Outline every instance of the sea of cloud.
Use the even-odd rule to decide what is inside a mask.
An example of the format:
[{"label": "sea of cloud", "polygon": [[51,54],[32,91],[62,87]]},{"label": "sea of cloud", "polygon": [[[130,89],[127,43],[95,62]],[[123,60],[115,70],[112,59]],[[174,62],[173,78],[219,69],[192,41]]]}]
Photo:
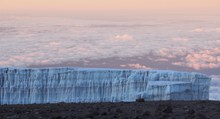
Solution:
[{"label": "sea of cloud", "polygon": [[[76,20],[72,18],[53,18],[31,17],[16,17],[0,18],[0,25],[0,66],[12,66],[27,67],[31,65],[35,65],[58,64],[69,61],[74,62],[84,60],[97,60],[106,58],[117,57],[123,58],[136,57],[150,55],[157,56],[157,59],[152,59],[156,61],[170,61],[169,58],[179,58],[180,60],[171,63],[171,65],[191,68],[196,70],[214,68],[220,67],[220,35],[219,31],[220,25],[219,21],[220,17],[212,16],[212,18],[200,17],[169,17],[157,19],[147,19],[140,21],[115,21],[81,20]],[[120,65],[132,66],[125,63]]]}]

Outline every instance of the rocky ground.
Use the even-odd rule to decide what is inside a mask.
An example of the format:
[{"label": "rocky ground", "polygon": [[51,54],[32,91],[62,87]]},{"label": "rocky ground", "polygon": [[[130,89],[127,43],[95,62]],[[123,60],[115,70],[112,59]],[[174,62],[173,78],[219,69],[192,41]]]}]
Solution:
[{"label": "rocky ground", "polygon": [[83,119],[140,119],[220,119],[220,101],[187,101],[189,102],[181,101],[152,101],[148,102],[136,101],[138,102],[127,103],[123,102],[117,103],[71,103],[46,104],[42,104],[20,105],[0,105],[0,119],[15,119],[19,118],[24,119]]}]

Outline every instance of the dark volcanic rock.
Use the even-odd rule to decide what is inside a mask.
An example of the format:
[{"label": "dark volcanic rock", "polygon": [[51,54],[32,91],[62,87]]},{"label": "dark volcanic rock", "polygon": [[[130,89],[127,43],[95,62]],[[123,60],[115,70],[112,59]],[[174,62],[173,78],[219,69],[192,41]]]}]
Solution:
[{"label": "dark volcanic rock", "polygon": [[190,110],[186,110],[187,114],[191,115],[195,114],[195,111],[192,109],[188,109]]},{"label": "dark volcanic rock", "polygon": [[142,98],[138,99],[136,99],[136,102],[144,102],[146,101]]},{"label": "dark volcanic rock", "polygon": [[206,119],[208,118],[204,115],[200,113],[197,113],[196,115],[196,119]]},{"label": "dark volcanic rock", "polygon": [[170,106],[166,107],[163,111],[165,113],[172,113],[173,111],[172,107]]},{"label": "dark volcanic rock", "polygon": [[120,109],[116,109],[116,113],[122,113],[124,112]]},{"label": "dark volcanic rock", "polygon": [[0,105],[0,119],[19,119],[17,118],[26,119],[130,119],[187,119],[219,119],[220,115],[219,109],[220,103],[215,101],[190,101],[186,102],[182,101],[171,101],[167,102],[159,101],[152,101],[148,102],[146,101],[142,103],[133,102],[131,103],[120,102],[122,103],[72,103],[68,104],[64,103],[54,104],[43,104],[21,105]]},{"label": "dark volcanic rock", "polygon": [[151,115],[150,111],[145,111],[143,114],[143,116],[150,116]]}]

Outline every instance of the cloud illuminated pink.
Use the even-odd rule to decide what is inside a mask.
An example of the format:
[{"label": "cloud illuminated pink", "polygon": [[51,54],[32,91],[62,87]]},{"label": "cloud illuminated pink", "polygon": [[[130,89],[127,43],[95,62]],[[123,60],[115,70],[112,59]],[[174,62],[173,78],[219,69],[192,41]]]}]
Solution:
[{"label": "cloud illuminated pink", "polygon": [[152,69],[151,67],[147,67],[147,66],[136,63],[137,64],[133,64],[121,65],[119,66],[125,68],[126,67],[136,69],[143,69],[147,70]]},{"label": "cloud illuminated pink", "polygon": [[177,37],[179,38],[173,38],[173,41],[180,42],[188,42],[190,40],[187,38],[183,38]]},{"label": "cloud illuminated pink", "polygon": [[204,28],[196,28],[191,31],[193,32],[204,32],[205,31]]},{"label": "cloud illuminated pink", "polygon": [[111,40],[119,41],[123,42],[135,40],[133,38],[133,36],[126,34],[122,34],[124,35],[119,35],[113,36],[115,37]]},{"label": "cloud illuminated pink", "polygon": [[[185,65],[188,67],[190,67],[197,70],[204,69],[209,69],[216,68],[220,67],[219,58],[219,56],[218,56],[220,52],[219,53],[219,48],[215,48],[210,50],[205,50],[198,52],[192,52],[185,57]],[[182,64],[184,64],[183,62]]]}]

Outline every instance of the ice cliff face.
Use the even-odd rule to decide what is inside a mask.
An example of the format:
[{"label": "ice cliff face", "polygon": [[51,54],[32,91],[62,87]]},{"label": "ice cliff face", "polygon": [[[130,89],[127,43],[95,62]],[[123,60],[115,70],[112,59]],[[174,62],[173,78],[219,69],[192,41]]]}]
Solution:
[{"label": "ice cliff face", "polygon": [[111,102],[130,101],[134,101],[138,98],[143,98],[146,100],[205,100],[209,99],[209,90],[210,78],[202,74],[194,73],[181,72],[169,71],[146,70],[102,69],[73,68],[52,68],[38,69],[4,68],[0,68],[0,104],[20,104],[43,103],[72,102]]}]

